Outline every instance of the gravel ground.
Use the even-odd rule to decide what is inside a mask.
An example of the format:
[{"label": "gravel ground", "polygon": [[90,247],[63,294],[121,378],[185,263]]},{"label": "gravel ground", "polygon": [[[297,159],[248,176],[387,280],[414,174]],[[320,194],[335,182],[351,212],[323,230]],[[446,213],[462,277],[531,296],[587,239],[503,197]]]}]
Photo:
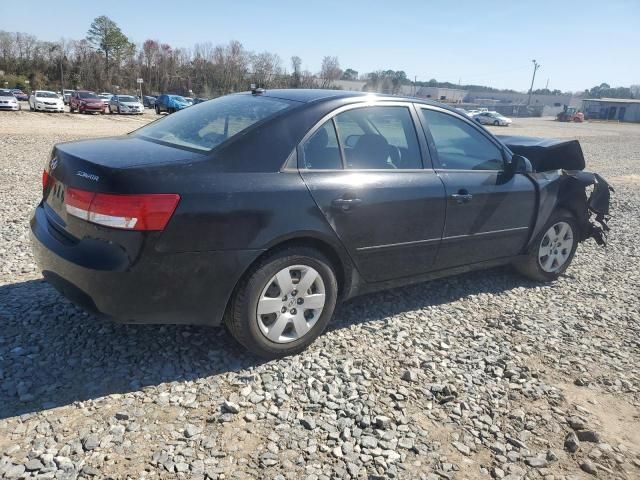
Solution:
[{"label": "gravel ground", "polygon": [[224,330],[178,326],[128,326],[98,320],[72,306],[42,280],[32,260],[27,234],[29,213],[40,197],[40,172],[53,144],[64,140],[125,133],[153,118],[38,114],[26,111],[0,114],[0,478],[87,478],[312,479],[353,478],[464,479],[640,479],[640,243],[640,126],[601,123],[561,124],[545,119],[517,119],[511,128],[497,130],[514,134],[580,138],[590,168],[604,175],[616,189],[609,247],[602,249],[591,240],[581,245],[569,273],[552,285],[538,286],[504,268],[442,280],[355,299],[338,307],[332,327],[307,351],[295,357],[264,363],[242,351]]}]

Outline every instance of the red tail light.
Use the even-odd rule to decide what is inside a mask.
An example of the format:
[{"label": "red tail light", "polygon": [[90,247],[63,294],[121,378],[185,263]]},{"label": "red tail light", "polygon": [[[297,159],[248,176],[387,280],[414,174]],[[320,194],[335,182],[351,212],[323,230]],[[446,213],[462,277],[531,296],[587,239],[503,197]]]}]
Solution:
[{"label": "red tail light", "polygon": [[42,183],[43,191],[48,185],[50,176],[48,171],[47,170],[43,170],[42,177]]},{"label": "red tail light", "polygon": [[180,200],[180,196],[176,194],[148,194],[118,195],[89,192],[68,187],[65,193],[65,202],[67,213],[90,222],[114,228],[142,231],[161,230],[165,228]]}]

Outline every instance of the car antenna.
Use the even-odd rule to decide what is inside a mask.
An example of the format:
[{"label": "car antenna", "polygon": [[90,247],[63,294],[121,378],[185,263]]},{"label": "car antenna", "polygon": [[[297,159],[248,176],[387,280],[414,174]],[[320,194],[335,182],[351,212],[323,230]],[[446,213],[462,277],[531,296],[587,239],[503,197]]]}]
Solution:
[{"label": "car antenna", "polygon": [[258,88],[257,89],[256,84],[252,83],[250,86],[251,92],[254,96],[255,95],[261,94],[265,92],[265,89],[263,88]]}]

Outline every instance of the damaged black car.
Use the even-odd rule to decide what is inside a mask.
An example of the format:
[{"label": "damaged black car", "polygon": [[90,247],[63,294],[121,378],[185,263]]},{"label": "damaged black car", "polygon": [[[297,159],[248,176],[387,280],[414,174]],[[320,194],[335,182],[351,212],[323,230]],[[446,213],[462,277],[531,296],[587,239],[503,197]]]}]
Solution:
[{"label": "damaged black car", "polygon": [[88,310],[125,322],[226,325],[235,338],[252,352],[270,359],[302,351],[327,327],[337,302],[360,294],[509,263],[529,278],[544,282],[556,280],[569,266],[579,243],[591,238],[605,244],[611,189],[600,175],[584,172],[585,163],[579,142],[497,136],[445,105],[409,98],[326,90],[255,90],[204,102],[150,124],[126,136],[57,144],[43,173],[43,195],[30,223],[35,255],[45,278],[68,298]]}]

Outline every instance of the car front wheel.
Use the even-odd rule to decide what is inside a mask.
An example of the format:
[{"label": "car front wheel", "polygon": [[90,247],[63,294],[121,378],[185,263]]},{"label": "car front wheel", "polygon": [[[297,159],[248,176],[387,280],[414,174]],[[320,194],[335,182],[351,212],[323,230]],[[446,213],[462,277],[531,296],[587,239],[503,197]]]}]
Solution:
[{"label": "car front wheel", "polygon": [[301,247],[291,247],[271,253],[251,269],[237,287],[225,317],[225,323],[235,339],[253,353],[265,358],[277,358],[299,353],[312,343],[325,329],[332,316],[336,303],[338,291],[336,277],[330,262],[317,250]]},{"label": "car front wheel", "polygon": [[155,111],[157,115],[160,115],[160,110],[158,105],[155,106]]},{"label": "car front wheel", "polygon": [[526,257],[515,264],[516,269],[525,276],[536,281],[549,282],[555,280],[567,270],[575,254],[579,238],[579,228],[574,216],[566,210],[558,209],[550,218],[538,235],[529,250]]}]

